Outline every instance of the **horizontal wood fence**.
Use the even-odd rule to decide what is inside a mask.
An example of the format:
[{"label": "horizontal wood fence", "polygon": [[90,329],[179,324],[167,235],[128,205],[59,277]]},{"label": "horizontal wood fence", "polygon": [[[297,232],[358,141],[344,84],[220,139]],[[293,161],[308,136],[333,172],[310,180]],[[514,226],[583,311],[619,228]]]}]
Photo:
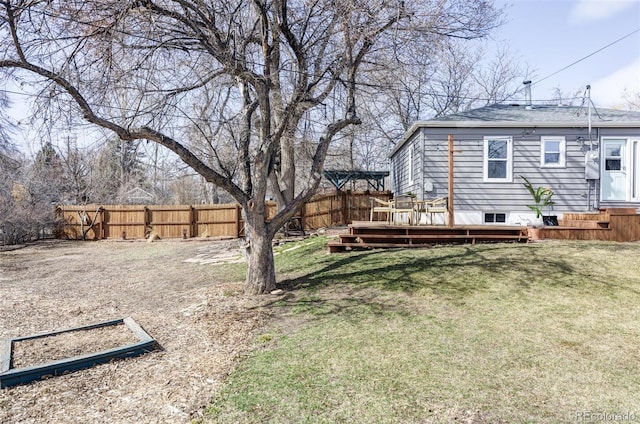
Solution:
[{"label": "horizontal wood fence", "polygon": [[[57,208],[58,217],[63,223],[61,238],[94,240],[103,239],[139,239],[147,237],[152,232],[163,238],[222,237],[220,236],[239,237],[244,236],[244,222],[242,218],[242,210],[240,204],[219,204],[215,205],[140,206],[120,205],[99,205],[61,206]],[[314,196],[301,210],[299,217],[302,224],[306,230],[315,230],[321,228],[348,224],[354,221],[369,219],[370,197],[388,200],[392,198],[391,192],[339,192]],[[273,218],[277,212],[276,202],[267,202],[267,219]]]}]

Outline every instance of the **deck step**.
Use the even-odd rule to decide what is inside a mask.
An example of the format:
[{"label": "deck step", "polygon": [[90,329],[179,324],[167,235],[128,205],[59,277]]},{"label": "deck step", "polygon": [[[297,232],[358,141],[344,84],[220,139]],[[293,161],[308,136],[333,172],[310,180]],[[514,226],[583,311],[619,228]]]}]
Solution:
[{"label": "deck step", "polygon": [[379,228],[350,228],[351,234],[339,234],[339,241],[328,242],[329,253],[334,253],[349,250],[379,248],[397,248],[428,247],[439,244],[471,244],[491,242],[528,242],[527,229],[515,227],[493,229],[489,228],[450,228],[446,227],[432,228],[409,227],[397,228],[390,227],[383,230]]},{"label": "deck step", "polygon": [[569,220],[563,219],[559,221],[559,226],[566,227],[579,228],[596,229],[609,228],[609,221],[583,220]]},{"label": "deck step", "polygon": [[608,214],[627,215],[633,215],[638,214],[638,208],[628,207],[619,207],[617,208],[604,208],[603,211]]},{"label": "deck step", "polygon": [[393,234],[389,235],[377,234],[367,234],[339,235],[341,242],[346,243],[366,243],[370,241],[384,240],[391,242],[405,242],[410,243],[413,241],[429,241],[452,240],[493,240],[502,240],[526,238],[526,234],[522,233],[516,234],[441,234],[419,235],[399,235]]}]

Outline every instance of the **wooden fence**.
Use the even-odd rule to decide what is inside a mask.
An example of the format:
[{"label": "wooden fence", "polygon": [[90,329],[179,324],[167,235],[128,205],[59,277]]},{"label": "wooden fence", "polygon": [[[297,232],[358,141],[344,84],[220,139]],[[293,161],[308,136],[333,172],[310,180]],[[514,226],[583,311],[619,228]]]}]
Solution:
[{"label": "wooden fence", "polygon": [[[139,239],[147,237],[152,231],[162,238],[218,237],[222,236],[239,237],[244,236],[244,225],[240,204],[220,204],[216,205],[145,206],[103,205],[61,206],[57,209],[58,217],[63,224],[60,233],[60,238],[93,240],[102,239]],[[388,200],[393,196],[388,192],[339,192],[314,196],[300,211],[300,218],[305,230],[314,230],[320,228],[347,224],[356,221],[369,219],[370,197]],[[267,202],[267,219],[272,218],[277,212],[276,202]]]}]

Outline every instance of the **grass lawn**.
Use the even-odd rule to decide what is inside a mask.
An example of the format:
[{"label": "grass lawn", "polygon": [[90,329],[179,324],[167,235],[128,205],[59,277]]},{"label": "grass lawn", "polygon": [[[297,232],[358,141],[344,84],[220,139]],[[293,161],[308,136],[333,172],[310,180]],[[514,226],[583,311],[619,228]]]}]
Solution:
[{"label": "grass lawn", "polygon": [[276,257],[277,268],[288,295],[269,306],[273,318],[269,328],[256,338],[254,352],[242,361],[208,409],[206,421],[227,423],[325,423],[471,422],[475,423],[580,422],[605,414],[610,418],[627,413],[640,420],[640,245],[587,242],[546,242],[531,244],[489,244],[386,251],[370,251],[327,255],[325,238],[316,238]]}]

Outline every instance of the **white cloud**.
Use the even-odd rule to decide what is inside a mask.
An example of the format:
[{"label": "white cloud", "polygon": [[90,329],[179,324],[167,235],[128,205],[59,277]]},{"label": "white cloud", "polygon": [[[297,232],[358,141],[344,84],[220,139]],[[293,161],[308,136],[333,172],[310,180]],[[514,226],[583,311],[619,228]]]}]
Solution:
[{"label": "white cloud", "polygon": [[625,103],[623,96],[625,91],[631,94],[640,93],[640,57],[632,63],[597,81],[592,84],[592,97],[596,105],[607,107],[624,107]]},{"label": "white cloud", "polygon": [[630,7],[637,3],[637,0],[577,0],[574,4],[569,13],[569,23],[576,24],[593,23],[593,22],[609,18]]}]

